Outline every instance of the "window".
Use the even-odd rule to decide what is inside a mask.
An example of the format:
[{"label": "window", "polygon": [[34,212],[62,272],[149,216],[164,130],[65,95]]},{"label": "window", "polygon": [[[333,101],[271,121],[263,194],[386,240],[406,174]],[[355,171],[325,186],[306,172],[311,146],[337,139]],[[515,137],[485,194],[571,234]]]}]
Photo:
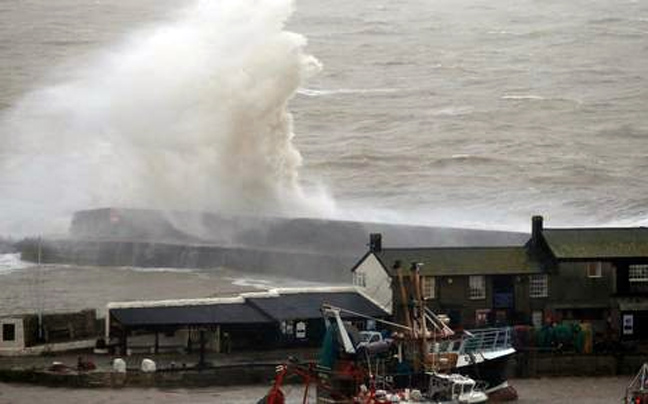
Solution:
[{"label": "window", "polygon": [[426,299],[433,299],[436,297],[435,292],[435,288],[436,284],[435,277],[431,276],[426,276],[424,277],[423,278],[423,298]]},{"label": "window", "polygon": [[588,278],[600,278],[602,277],[602,273],[603,263],[601,262],[590,262],[586,264],[587,270],[587,274]]},{"label": "window", "polygon": [[294,326],[293,321],[283,321],[280,323],[280,327],[282,334],[290,336],[293,335],[294,330]]},{"label": "window", "polygon": [[530,297],[535,298],[548,297],[548,276],[545,274],[541,274],[537,275],[530,275]]},{"label": "window", "polygon": [[355,271],[353,275],[353,284],[356,286],[362,287],[366,287],[366,274],[367,273]]},{"label": "window", "polygon": [[535,328],[539,328],[542,327],[543,323],[543,311],[533,311],[532,314],[532,324]]},{"label": "window", "polygon": [[644,264],[640,265],[629,265],[629,282],[648,282],[648,265]]},{"label": "window", "polygon": [[15,339],[15,324],[3,324],[2,329],[2,340],[5,341],[14,341]]},{"label": "window", "polygon": [[624,314],[623,317],[623,335],[633,335],[634,333],[634,315],[632,314]]},{"label": "window", "polygon": [[485,276],[469,276],[469,299],[486,299],[486,293]]},{"label": "window", "polygon": [[475,311],[475,325],[478,327],[487,325],[489,323],[490,309],[480,309]]}]

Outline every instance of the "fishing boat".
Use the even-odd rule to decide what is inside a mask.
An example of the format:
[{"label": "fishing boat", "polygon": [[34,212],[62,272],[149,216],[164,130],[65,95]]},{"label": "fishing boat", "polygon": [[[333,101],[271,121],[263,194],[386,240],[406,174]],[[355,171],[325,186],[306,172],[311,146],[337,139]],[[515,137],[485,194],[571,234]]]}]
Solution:
[{"label": "fishing boat", "polygon": [[[382,403],[473,404],[486,402],[488,397],[480,388],[477,382],[469,377],[454,373],[447,373],[451,362],[443,359],[443,354],[430,354],[428,358],[412,357],[411,353],[418,349],[418,341],[396,335],[396,338],[364,341],[359,338],[359,333],[342,320],[341,313],[349,310],[325,305],[322,309],[327,328],[318,364],[292,361],[277,367],[274,383],[268,394],[259,402],[270,404],[283,404],[285,399],[282,387],[284,380],[291,375],[300,377],[304,385],[303,403],[308,403],[310,386],[314,384],[316,391],[316,402],[323,404]],[[395,327],[407,330],[407,328],[398,324],[376,319]],[[431,360],[436,362],[436,366],[424,366],[423,362]]]},{"label": "fishing boat", "polygon": [[509,361],[516,351],[512,346],[511,327],[502,328],[488,328],[464,331],[460,336],[452,336],[433,345],[432,349],[436,352],[456,355],[457,360],[452,370],[480,381],[483,383],[486,393],[490,396],[496,396],[500,400],[513,400],[518,397],[515,389],[507,382],[507,371]]},{"label": "fishing boat", "polygon": [[[505,329],[478,330],[457,335],[442,318],[427,308],[421,296],[420,283],[415,273],[413,284],[415,300],[403,305],[405,324],[372,317],[340,307],[324,304],[321,309],[326,328],[318,363],[303,364],[293,363],[282,366],[278,370],[273,387],[265,399],[265,403],[283,404],[281,385],[285,377],[290,374],[300,376],[305,384],[304,404],[308,402],[308,391],[311,384],[315,385],[317,403],[426,403],[482,403],[489,399],[483,387],[501,386],[504,374],[503,360],[514,352],[510,345],[510,332]],[[343,321],[342,314],[355,318],[364,318],[382,326],[382,332],[360,332],[350,323]],[[498,396],[500,400],[517,399],[517,393],[511,388],[507,394]]]},{"label": "fishing boat", "polygon": [[422,264],[412,263],[411,271],[406,276],[399,263],[395,269],[397,274],[400,306],[396,319],[411,329],[407,338],[420,341],[421,347],[419,355],[430,357],[432,367],[437,365],[434,360],[435,356],[450,362],[450,370],[475,379],[483,383],[486,392],[494,399],[501,401],[509,401],[517,399],[517,393],[513,387],[509,385],[506,378],[508,361],[516,351],[512,346],[512,333],[510,327],[491,328],[467,330],[457,334],[447,326],[448,320],[431,311],[423,298],[420,270]]},{"label": "fishing boat", "polygon": [[624,403],[629,404],[641,404],[648,403],[648,363],[644,363],[641,368],[632,381],[626,388],[626,394],[624,399]]}]

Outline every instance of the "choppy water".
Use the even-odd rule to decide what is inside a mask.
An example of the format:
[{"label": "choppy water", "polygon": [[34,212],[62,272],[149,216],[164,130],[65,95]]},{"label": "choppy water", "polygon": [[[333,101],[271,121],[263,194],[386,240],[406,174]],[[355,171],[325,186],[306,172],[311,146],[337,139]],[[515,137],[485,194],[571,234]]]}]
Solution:
[{"label": "choppy water", "polygon": [[[648,209],[648,113],[648,3],[634,0],[543,1],[525,0],[477,0],[331,1],[299,0],[287,28],[308,37],[307,51],[323,62],[324,70],[302,87],[288,106],[294,114],[295,143],[305,160],[299,178],[307,194],[323,186],[337,203],[336,216],[450,225],[525,229],[530,215],[543,212],[551,225],[646,224]],[[74,0],[5,0],[0,3],[0,106],[8,110],[27,92],[57,82],[50,72],[54,66],[74,66],[110,44],[123,42],[135,28],[159,23],[188,2],[176,0],[104,1]],[[3,209],[38,211],[53,195],[43,195],[41,200],[5,200]],[[14,184],[3,183],[5,196]],[[5,140],[12,134],[0,133]]]},{"label": "choppy water", "polygon": [[29,263],[20,261],[15,254],[0,254],[0,316],[22,313],[34,313],[40,310],[49,313],[64,312],[95,308],[100,316],[104,315],[107,303],[121,301],[148,300],[181,299],[236,295],[245,292],[287,287],[322,286],[311,282],[275,277],[266,274],[258,275],[220,268],[203,269],[169,268],[108,267],[52,265],[35,266]]}]

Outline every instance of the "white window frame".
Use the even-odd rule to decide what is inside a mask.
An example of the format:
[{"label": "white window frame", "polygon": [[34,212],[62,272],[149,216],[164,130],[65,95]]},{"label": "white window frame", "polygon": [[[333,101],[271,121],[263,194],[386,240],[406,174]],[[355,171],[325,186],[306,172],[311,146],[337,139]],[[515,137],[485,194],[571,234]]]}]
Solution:
[{"label": "white window frame", "polygon": [[597,262],[589,262],[586,264],[587,276],[589,278],[601,278],[602,276],[603,263],[599,261]]},{"label": "white window frame", "polygon": [[486,281],[484,275],[477,275],[473,276],[469,276],[469,285],[468,289],[469,299],[474,300],[481,300],[486,299]]},{"label": "white window frame", "polygon": [[423,298],[428,300],[436,298],[436,277],[432,276],[422,276],[423,281],[422,290]]},{"label": "white window frame", "polygon": [[366,286],[366,274],[365,272],[355,271],[353,275],[353,285],[365,288]]},{"label": "white window frame", "polygon": [[629,273],[628,271],[629,282],[634,283],[644,282],[648,282],[648,264],[636,264],[634,265],[629,265]]},{"label": "white window frame", "polygon": [[530,298],[545,298],[549,296],[549,289],[548,285],[549,281],[547,274],[534,274],[529,276],[529,294]]}]

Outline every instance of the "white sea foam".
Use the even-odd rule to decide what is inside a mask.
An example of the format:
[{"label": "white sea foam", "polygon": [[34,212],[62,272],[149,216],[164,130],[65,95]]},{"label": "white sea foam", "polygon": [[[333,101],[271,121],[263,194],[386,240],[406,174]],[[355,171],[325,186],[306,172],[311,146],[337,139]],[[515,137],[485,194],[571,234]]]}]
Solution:
[{"label": "white sea foam", "polygon": [[323,285],[320,283],[284,278],[269,275],[262,278],[255,277],[253,278],[247,277],[235,278],[231,277],[227,278],[233,285],[245,287],[252,287],[261,290],[267,290],[284,287],[317,287]]},{"label": "white sea foam", "polygon": [[545,100],[546,98],[542,96],[529,94],[530,95],[521,94],[523,95],[503,95],[501,98],[505,100]]},{"label": "white sea foam", "polygon": [[321,63],[303,51],[307,40],[302,36],[285,30],[284,25],[293,12],[292,0],[202,0],[187,8],[172,21],[133,33],[126,41],[105,51],[84,66],[67,73],[66,78],[27,95],[0,120],[5,158],[0,159],[0,187],[3,197],[0,203],[0,228],[10,233],[24,233],[51,219],[78,209],[104,205],[206,211],[220,210],[280,214],[320,215],[334,210],[331,199],[321,195],[307,196],[299,184],[298,171],[303,159],[293,143],[293,126],[287,103],[305,79],[319,71]]},{"label": "white sea foam", "polygon": [[34,266],[34,264],[29,262],[21,261],[19,253],[13,253],[9,254],[0,254],[0,275],[9,273],[18,270]]},{"label": "white sea foam", "polygon": [[393,88],[384,88],[362,89],[329,89],[331,90],[321,89],[301,88],[297,90],[298,94],[311,97],[334,95],[374,94],[377,93],[392,93],[398,91],[397,89]]},{"label": "white sea foam", "polygon": [[275,286],[273,283],[268,280],[261,279],[247,278],[228,278],[233,285],[247,287],[252,287],[258,289],[265,290]]},{"label": "white sea foam", "polygon": [[195,269],[189,268],[184,268],[162,267],[122,267],[119,269],[126,270],[135,272],[150,273],[162,272],[175,273],[190,273],[195,272]]},{"label": "white sea foam", "polygon": [[468,115],[474,112],[474,107],[470,106],[448,106],[450,107],[445,107],[431,112],[431,115],[436,116],[453,116]]}]

